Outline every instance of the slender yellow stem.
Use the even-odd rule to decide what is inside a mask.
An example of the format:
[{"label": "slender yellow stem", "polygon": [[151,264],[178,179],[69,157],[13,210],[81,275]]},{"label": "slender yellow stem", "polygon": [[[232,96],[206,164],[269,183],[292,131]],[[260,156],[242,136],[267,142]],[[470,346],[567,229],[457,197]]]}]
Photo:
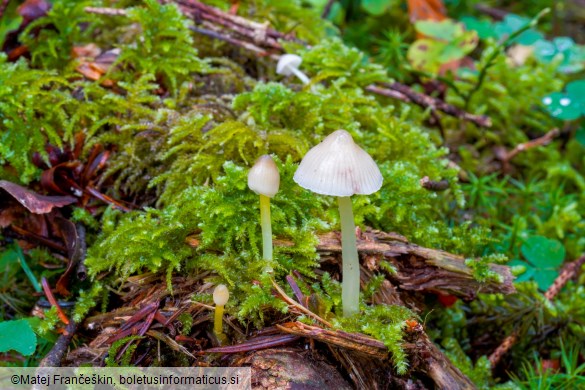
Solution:
[{"label": "slender yellow stem", "polygon": [[343,316],[346,317],[359,313],[359,308],[360,277],[359,264],[359,259],[357,249],[355,233],[355,226],[351,201],[350,197],[339,197],[338,200],[340,216],[342,239],[342,296]]},{"label": "slender yellow stem", "polygon": [[214,324],[214,333],[218,336],[222,334],[223,332],[223,320],[224,306],[222,305],[216,305],[215,309]]},{"label": "slender yellow stem", "polygon": [[272,234],[271,223],[270,202],[270,198],[264,195],[260,195],[260,203],[261,223],[263,246],[263,259],[269,262],[272,262],[273,257]]}]

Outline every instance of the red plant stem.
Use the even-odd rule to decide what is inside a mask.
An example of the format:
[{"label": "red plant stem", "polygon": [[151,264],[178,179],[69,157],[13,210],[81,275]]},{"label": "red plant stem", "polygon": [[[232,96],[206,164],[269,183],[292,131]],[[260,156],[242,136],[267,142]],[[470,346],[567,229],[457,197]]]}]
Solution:
[{"label": "red plant stem", "polygon": [[47,280],[45,277],[42,277],[41,280],[42,287],[45,294],[48,300],[51,304],[52,306],[56,307],[57,313],[60,319],[64,324],[68,325],[70,322],[69,320],[60,307],[52,292]]}]

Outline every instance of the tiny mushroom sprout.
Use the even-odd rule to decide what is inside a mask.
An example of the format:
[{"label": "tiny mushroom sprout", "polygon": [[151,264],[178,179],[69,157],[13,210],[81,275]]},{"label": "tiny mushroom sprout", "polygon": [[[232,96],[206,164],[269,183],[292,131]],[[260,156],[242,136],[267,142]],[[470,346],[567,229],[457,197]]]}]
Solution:
[{"label": "tiny mushroom sprout", "polygon": [[260,196],[260,205],[261,223],[263,246],[263,258],[268,264],[267,271],[271,271],[270,264],[273,258],[272,235],[270,209],[270,199],[278,192],[280,184],[280,177],[277,166],[270,155],[262,155],[250,170],[248,174],[248,187]]},{"label": "tiny mushroom sprout", "polygon": [[360,284],[359,261],[356,243],[354,218],[350,196],[356,194],[368,195],[378,191],[382,187],[383,178],[378,167],[368,153],[355,144],[351,135],[346,130],[337,130],[325,138],[322,142],[311,149],[304,157],[294,175],[294,181],[304,188],[319,194],[334,196],[338,197],[342,238],[342,296],[343,314],[346,318],[359,312],[359,296]]},{"label": "tiny mushroom sprout", "polygon": [[219,339],[223,332],[223,319],[224,307],[227,302],[229,298],[229,291],[226,285],[222,284],[218,284],[215,288],[213,292],[213,299],[216,306],[215,308],[214,325],[214,332]]},{"label": "tiny mushroom sprout", "polygon": [[309,79],[303,72],[298,69],[303,60],[300,56],[293,54],[283,54],[280,58],[277,64],[276,70],[277,74],[287,76],[293,74],[300,79],[303,84],[309,84]]}]

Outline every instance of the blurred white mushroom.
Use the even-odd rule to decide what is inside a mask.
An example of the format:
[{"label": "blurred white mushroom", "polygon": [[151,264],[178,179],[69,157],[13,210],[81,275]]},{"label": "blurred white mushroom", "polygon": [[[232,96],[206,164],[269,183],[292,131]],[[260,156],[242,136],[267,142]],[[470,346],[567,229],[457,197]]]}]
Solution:
[{"label": "blurred white mushroom", "polygon": [[276,71],[277,74],[287,76],[293,74],[300,79],[303,84],[308,84],[310,80],[303,72],[298,69],[303,60],[300,56],[293,54],[283,54],[280,58],[277,64]]}]

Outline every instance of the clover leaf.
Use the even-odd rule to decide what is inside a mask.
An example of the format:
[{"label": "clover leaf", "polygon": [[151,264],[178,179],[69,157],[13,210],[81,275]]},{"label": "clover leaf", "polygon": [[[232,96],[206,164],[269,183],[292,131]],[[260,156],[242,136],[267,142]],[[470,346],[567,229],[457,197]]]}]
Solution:
[{"label": "clover leaf", "polygon": [[585,80],[578,80],[567,84],[565,93],[557,92],[548,95],[543,98],[542,102],[549,113],[552,117],[563,120],[574,120],[585,114]]},{"label": "clover leaf", "polygon": [[536,58],[543,63],[550,63],[556,60],[560,60],[558,71],[565,73],[574,73],[584,69],[585,51],[582,46],[577,45],[571,37],[556,37],[552,41],[542,40],[537,41],[534,45],[534,53]]},{"label": "clover leaf", "polygon": [[[504,39],[516,31],[526,26],[531,20],[514,14],[507,14],[501,22],[495,23],[494,29],[499,39]],[[544,38],[543,34],[533,29],[529,29],[521,34],[511,42],[524,45],[531,45]]]},{"label": "clover leaf", "polygon": [[558,274],[558,269],[563,262],[565,257],[565,249],[560,241],[541,236],[530,236],[521,247],[522,254],[529,264],[527,269],[525,278],[532,277],[537,283],[540,290],[546,290],[554,281]]}]

